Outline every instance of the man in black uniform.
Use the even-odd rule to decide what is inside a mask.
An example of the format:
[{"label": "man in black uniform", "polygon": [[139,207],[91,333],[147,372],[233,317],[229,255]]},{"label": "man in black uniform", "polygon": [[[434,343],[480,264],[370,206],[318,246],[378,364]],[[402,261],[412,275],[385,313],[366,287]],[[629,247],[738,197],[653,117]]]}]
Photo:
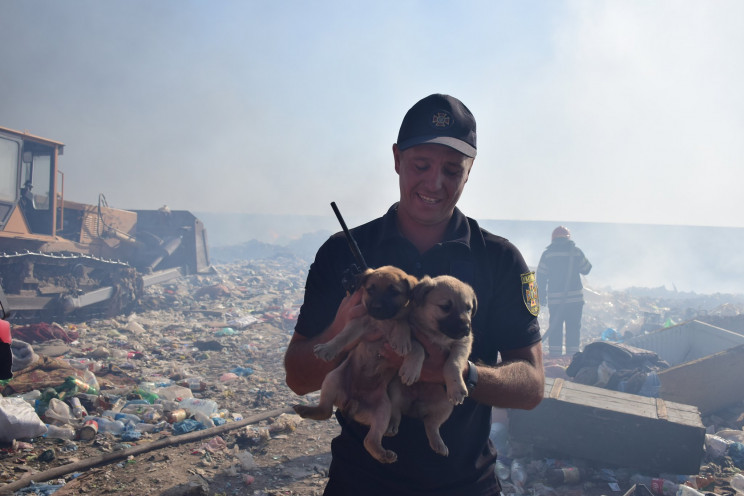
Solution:
[{"label": "man in black uniform", "polygon": [[[542,400],[544,384],[540,332],[536,316],[539,308],[535,279],[517,248],[507,240],[485,231],[455,207],[466,182],[476,154],[475,119],[461,101],[447,95],[433,94],[416,103],[405,116],[393,151],[395,170],[399,176],[400,198],[384,216],[351,230],[369,267],[394,265],[415,276],[450,274],[472,285],[478,297],[478,309],[473,321],[474,343],[469,365],[462,371],[470,394],[443,425],[440,432],[450,451],[446,458],[431,451],[421,420],[403,417],[397,436],[383,438],[383,445],[399,454],[396,463],[382,464],[371,457],[362,445],[368,428],[335,412],[343,431],[332,443],[332,461],[325,496],[384,496],[446,495],[479,496],[500,494],[500,484],[493,471],[497,453],[489,440],[491,407],[532,409]],[[304,302],[285,358],[286,382],[297,395],[319,390],[324,376],[345,358],[325,362],[313,356],[313,345],[331,340],[350,319],[364,315],[360,291],[348,296],[341,285],[343,272],[355,261],[343,233],[336,233],[319,250],[308,274]],[[444,358],[440,352],[427,346],[428,354],[420,380],[444,383],[441,368]]]},{"label": "man in black uniform", "polygon": [[552,232],[551,243],[542,254],[537,269],[537,280],[543,305],[547,304],[549,311],[549,324],[547,334],[550,357],[557,357],[563,355],[564,323],[565,329],[566,354],[571,356],[580,351],[580,332],[584,301],[583,296],[583,288],[580,275],[587,275],[593,267],[582,251],[570,238],[570,232],[565,226],[558,226]]}]

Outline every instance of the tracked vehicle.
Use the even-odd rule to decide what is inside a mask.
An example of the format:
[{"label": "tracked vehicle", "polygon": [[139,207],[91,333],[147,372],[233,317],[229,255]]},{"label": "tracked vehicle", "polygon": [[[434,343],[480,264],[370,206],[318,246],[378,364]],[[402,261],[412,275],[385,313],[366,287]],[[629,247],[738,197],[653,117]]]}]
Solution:
[{"label": "tracked vehicle", "polygon": [[104,196],[100,194],[96,205],[73,202],[64,198],[64,176],[57,164],[65,148],[63,143],[6,128],[0,126],[0,285],[5,292],[12,320],[71,318],[105,314],[111,315],[132,310],[147,286],[164,282],[188,274],[209,272],[210,266],[205,228],[201,222],[188,211],[152,210],[124,210],[108,207]]}]

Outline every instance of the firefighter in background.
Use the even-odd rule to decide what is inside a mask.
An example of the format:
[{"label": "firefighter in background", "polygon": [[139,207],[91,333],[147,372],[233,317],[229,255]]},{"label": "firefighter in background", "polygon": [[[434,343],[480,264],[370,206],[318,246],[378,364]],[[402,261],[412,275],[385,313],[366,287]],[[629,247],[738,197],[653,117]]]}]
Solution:
[{"label": "firefighter in background", "polygon": [[537,270],[537,281],[541,307],[549,307],[549,326],[544,338],[547,337],[550,357],[561,356],[563,353],[564,325],[565,323],[566,353],[569,357],[579,351],[581,322],[584,301],[581,276],[589,273],[592,266],[582,251],[570,238],[570,232],[565,226],[559,226],[553,230],[551,243],[541,256]]}]

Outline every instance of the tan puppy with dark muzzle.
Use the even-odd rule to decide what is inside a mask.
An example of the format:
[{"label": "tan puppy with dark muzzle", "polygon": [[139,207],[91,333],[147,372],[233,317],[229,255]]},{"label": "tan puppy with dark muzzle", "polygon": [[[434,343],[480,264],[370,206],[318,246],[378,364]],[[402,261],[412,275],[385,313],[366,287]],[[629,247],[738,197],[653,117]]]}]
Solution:
[{"label": "tan puppy with dark muzzle", "polygon": [[[329,362],[344,350],[350,350],[345,360],[324,378],[318,405],[295,405],[294,409],[301,417],[319,420],[330,418],[334,405],[345,415],[370,428],[364,442],[365,447],[372,456],[382,463],[391,463],[397,459],[397,454],[382,447],[382,439],[388,430],[392,407],[386,388],[399,371],[380,353],[387,342],[400,355],[406,355],[411,349],[411,332],[408,319],[414,287],[418,282],[416,278],[395,267],[385,266],[374,270],[370,268],[362,274],[358,281],[359,290],[363,291],[362,302],[367,310],[367,315],[350,321],[340,333],[326,343],[315,345],[314,352],[320,358]],[[412,378],[402,377],[402,381],[408,384]]]},{"label": "tan puppy with dark muzzle", "polygon": [[[394,378],[389,387],[389,393],[393,408],[388,435],[397,434],[401,414],[422,419],[431,448],[436,452],[444,456],[448,455],[448,449],[440,435],[439,428],[449,417],[455,405],[462,403],[468,393],[462,374],[472,349],[472,320],[477,308],[477,298],[472,287],[452,276],[443,275],[434,278],[424,277],[414,289],[414,306],[409,319],[415,335],[420,335],[448,353],[443,370],[445,386],[435,383],[417,382],[411,385],[406,385]],[[411,352],[405,357],[401,368],[411,368],[414,372],[406,372],[418,376],[425,357],[425,351],[422,345],[414,340]]]}]

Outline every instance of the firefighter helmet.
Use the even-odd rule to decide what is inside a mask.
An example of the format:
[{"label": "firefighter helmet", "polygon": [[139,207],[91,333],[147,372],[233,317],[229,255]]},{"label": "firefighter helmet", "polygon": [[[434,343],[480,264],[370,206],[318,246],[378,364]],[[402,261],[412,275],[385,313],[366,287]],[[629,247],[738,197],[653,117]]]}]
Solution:
[{"label": "firefighter helmet", "polygon": [[551,240],[555,240],[557,238],[570,238],[570,232],[567,227],[561,226],[559,226],[553,230]]}]

